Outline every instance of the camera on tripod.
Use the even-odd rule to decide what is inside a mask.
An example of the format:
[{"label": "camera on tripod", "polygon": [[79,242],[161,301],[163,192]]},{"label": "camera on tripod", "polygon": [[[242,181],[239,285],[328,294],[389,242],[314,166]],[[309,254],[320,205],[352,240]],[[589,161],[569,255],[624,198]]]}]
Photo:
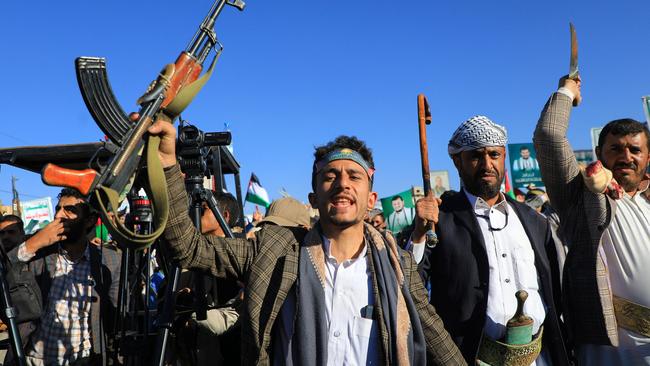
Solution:
[{"label": "camera on tripod", "polygon": [[204,132],[194,125],[189,124],[181,119],[178,129],[177,149],[178,161],[183,172],[189,176],[202,176],[211,177],[209,168],[211,147],[224,146],[231,144],[231,132]]}]

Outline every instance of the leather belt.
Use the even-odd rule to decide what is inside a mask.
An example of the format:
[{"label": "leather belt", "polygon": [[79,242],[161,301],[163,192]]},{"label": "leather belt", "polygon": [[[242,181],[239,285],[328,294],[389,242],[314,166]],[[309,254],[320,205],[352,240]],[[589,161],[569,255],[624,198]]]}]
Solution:
[{"label": "leather belt", "polygon": [[613,302],[615,314],[617,320],[618,326],[642,335],[646,337],[650,337],[650,308],[637,304],[618,296],[613,296]]}]

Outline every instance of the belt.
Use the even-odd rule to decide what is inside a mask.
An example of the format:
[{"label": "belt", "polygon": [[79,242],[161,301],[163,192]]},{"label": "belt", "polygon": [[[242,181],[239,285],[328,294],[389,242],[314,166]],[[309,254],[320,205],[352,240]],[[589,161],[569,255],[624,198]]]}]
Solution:
[{"label": "belt", "polygon": [[517,345],[511,345],[494,340],[484,334],[480,345],[476,364],[484,366],[491,365],[516,366],[529,366],[535,361],[541,352],[542,344],[543,325],[529,344]]},{"label": "belt", "polygon": [[613,302],[615,314],[618,325],[623,328],[637,333],[646,337],[650,337],[650,308],[632,302],[621,297],[613,296]]}]

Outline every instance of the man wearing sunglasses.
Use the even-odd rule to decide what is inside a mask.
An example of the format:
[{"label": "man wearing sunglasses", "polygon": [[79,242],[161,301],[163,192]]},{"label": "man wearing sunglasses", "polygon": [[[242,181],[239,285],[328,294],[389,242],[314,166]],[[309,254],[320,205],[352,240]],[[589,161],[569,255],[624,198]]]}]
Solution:
[{"label": "man wearing sunglasses", "polygon": [[27,365],[90,365],[101,364],[106,353],[106,333],[113,325],[118,292],[120,257],[116,251],[89,244],[88,234],[94,227],[97,217],[92,211],[84,196],[77,191],[66,188],[59,194],[55,217],[53,221],[11,252],[9,256],[13,263],[25,263],[29,271],[33,271],[43,296],[43,312],[39,321],[22,324],[21,334],[25,335]]},{"label": "man wearing sunglasses", "polygon": [[[440,207],[438,199],[432,196],[419,200],[416,205],[416,226],[411,238],[416,259],[423,256],[420,266],[421,275],[431,284],[431,301],[468,363],[475,363],[476,359],[492,364],[504,364],[504,359],[491,359],[490,354],[510,355],[516,364],[553,365],[568,365],[567,355],[563,344],[560,320],[559,277],[554,246],[547,221],[530,208],[507,197],[500,190],[506,173],[505,166],[507,130],[484,116],[475,116],[461,124],[452,136],[447,149],[458,171],[462,184],[461,192],[448,192],[443,195]],[[506,332],[506,325],[516,312],[517,304],[515,292],[523,289],[529,294],[523,312],[533,319],[533,341],[524,346],[514,349],[494,341],[502,341]],[[426,235],[427,225],[431,226],[436,235]]]}]

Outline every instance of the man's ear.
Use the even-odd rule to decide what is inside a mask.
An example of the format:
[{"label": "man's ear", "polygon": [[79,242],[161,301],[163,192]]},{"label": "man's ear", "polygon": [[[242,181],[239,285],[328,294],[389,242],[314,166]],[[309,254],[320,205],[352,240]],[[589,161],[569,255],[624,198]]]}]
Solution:
[{"label": "man's ear", "polygon": [[94,210],[90,210],[88,214],[88,216],[85,220],[85,229],[88,230],[95,226],[99,218],[99,214],[98,212]]},{"label": "man's ear", "polygon": [[377,201],[378,196],[377,192],[372,192],[372,190],[369,194],[368,199],[368,208],[367,206],[368,211],[372,210],[374,207]]},{"label": "man's ear", "polygon": [[317,203],[317,201],[316,194],[312,192],[308,194],[308,199],[310,203],[313,208],[318,208]]},{"label": "man's ear", "polygon": [[602,160],[600,158],[600,156],[601,150],[599,146],[596,146],[595,148],[595,152],[597,160],[600,160],[602,164]]}]

